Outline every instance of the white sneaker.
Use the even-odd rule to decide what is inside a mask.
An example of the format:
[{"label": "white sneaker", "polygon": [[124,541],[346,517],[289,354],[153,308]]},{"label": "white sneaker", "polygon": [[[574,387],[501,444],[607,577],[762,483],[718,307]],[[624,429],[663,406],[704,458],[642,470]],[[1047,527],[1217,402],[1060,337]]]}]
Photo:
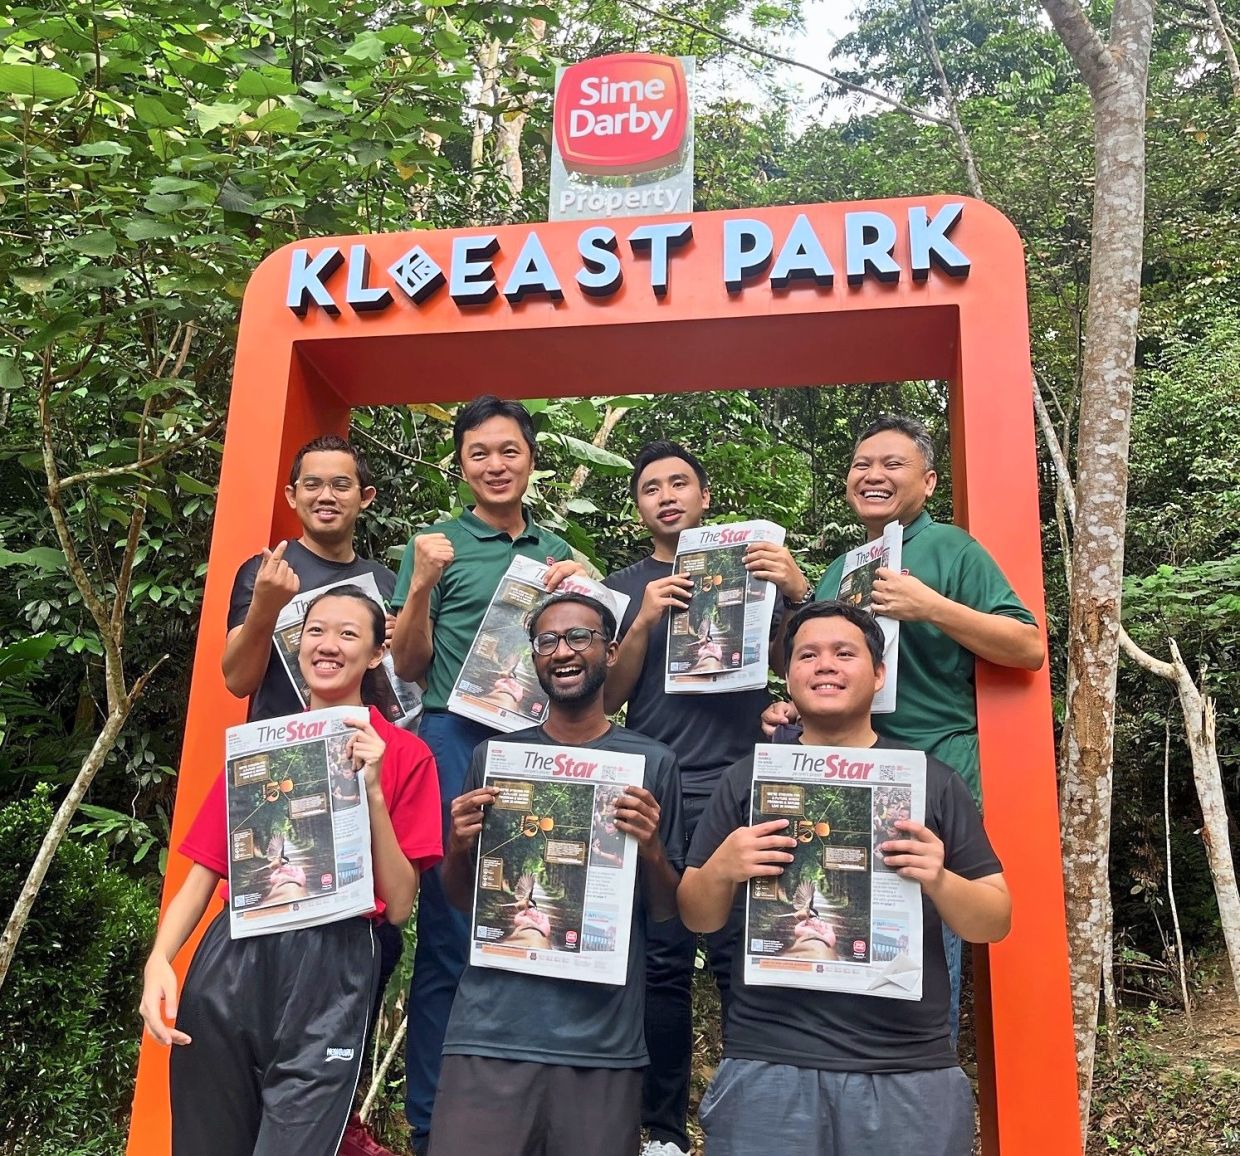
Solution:
[{"label": "white sneaker", "polygon": [[640,1156],[692,1156],[689,1152],[671,1142],[650,1140],[643,1145]]}]

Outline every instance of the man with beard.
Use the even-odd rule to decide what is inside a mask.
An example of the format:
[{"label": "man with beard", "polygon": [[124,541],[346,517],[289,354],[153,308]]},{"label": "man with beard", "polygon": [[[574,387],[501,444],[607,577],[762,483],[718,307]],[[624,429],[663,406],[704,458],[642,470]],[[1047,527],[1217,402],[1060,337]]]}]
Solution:
[{"label": "man with beard", "polygon": [[[638,866],[628,957],[628,981],[620,986],[469,966],[461,978],[445,1038],[443,1064],[431,1128],[430,1156],[470,1156],[494,1152],[512,1156],[634,1156],[639,1146],[642,1071],[648,1061],[643,1032],[644,1004],[645,919],[673,919],[684,846],[677,761],[669,747],[609,722],[603,706],[603,685],[616,659],[615,620],[609,609],[590,597],[569,593],[549,598],[532,612],[529,623],[536,674],[550,701],[544,724],[504,737],[515,743],[580,747],[642,755],[646,761],[642,787],[628,786],[615,803],[615,826],[637,841]],[[445,892],[461,911],[470,911],[484,809],[495,801],[495,789],[483,786],[489,740],[475,750],[462,795],[452,802],[449,842],[442,875]]]}]

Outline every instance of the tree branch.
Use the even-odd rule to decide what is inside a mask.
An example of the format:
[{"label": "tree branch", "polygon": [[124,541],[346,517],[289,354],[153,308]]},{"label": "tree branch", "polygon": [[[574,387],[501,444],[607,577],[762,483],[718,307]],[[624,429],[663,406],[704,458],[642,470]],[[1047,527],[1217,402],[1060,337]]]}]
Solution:
[{"label": "tree branch", "polygon": [[947,109],[949,122],[960,149],[971,194],[978,199],[983,199],[982,184],[971,145],[959,116],[955,94],[948,80],[927,13],[921,0],[913,0],[913,7],[926,48],[938,80],[941,93]]},{"label": "tree branch", "polygon": [[375,446],[396,457],[409,463],[422,466],[439,471],[444,477],[452,479],[457,482],[464,482],[464,477],[458,473],[435,462],[410,455],[379,440],[360,427],[353,425],[350,432],[361,437]]},{"label": "tree branch", "polygon": [[122,559],[121,571],[117,578],[115,595],[112,608],[111,623],[113,632],[118,648],[123,646],[125,627],[125,610],[132,579],[133,566],[147,509],[147,490],[141,489],[138,494],[130,521],[129,529]]},{"label": "tree branch", "polygon": [[1214,34],[1223,52],[1231,81],[1233,97],[1240,98],[1240,65],[1231,38],[1228,33],[1216,0],[1204,0]]},{"label": "tree branch", "polygon": [[871,98],[916,119],[950,129],[951,125],[948,121],[925,111],[914,108],[870,88],[849,81],[840,76],[735,38],[692,20],[655,10],[636,0],[620,0],[623,4],[643,12],[657,19],[676,24],[707,35],[721,42],[776,62],[801,69],[842,88]]},{"label": "tree branch", "polygon": [[171,444],[156,454],[126,465],[81,472],[58,481],[58,493],[78,484],[110,477],[138,473],[155,465],[178,452],[209,437],[222,426],[225,420],[223,416],[218,416],[191,436]]},{"label": "tree branch", "polygon": [[1101,88],[1115,79],[1116,69],[1115,61],[1107,47],[1102,41],[1077,0],[1042,0],[1042,5],[1092,93],[1097,94]]}]

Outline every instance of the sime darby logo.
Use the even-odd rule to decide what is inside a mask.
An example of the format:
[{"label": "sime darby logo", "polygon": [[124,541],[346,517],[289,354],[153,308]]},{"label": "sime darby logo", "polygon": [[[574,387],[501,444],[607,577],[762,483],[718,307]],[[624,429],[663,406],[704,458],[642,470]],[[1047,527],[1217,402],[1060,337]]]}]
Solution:
[{"label": "sime darby logo", "polygon": [[689,98],[684,70],[679,59],[642,53],[628,53],[590,59],[566,68],[557,87],[554,110],[554,135],[564,166],[568,171],[598,175],[647,172],[678,163],[683,154],[689,120]]}]

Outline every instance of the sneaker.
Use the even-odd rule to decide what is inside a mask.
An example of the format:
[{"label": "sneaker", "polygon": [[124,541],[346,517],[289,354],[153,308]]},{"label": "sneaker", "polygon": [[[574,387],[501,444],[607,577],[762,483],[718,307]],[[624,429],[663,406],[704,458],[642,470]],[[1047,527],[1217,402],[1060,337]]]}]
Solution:
[{"label": "sneaker", "polygon": [[361,1122],[356,1113],[347,1123],[337,1156],[396,1156],[391,1151],[376,1140],[368,1127]]},{"label": "sneaker", "polygon": [[673,1142],[648,1140],[641,1149],[641,1156],[692,1156],[689,1152],[681,1148]]}]

